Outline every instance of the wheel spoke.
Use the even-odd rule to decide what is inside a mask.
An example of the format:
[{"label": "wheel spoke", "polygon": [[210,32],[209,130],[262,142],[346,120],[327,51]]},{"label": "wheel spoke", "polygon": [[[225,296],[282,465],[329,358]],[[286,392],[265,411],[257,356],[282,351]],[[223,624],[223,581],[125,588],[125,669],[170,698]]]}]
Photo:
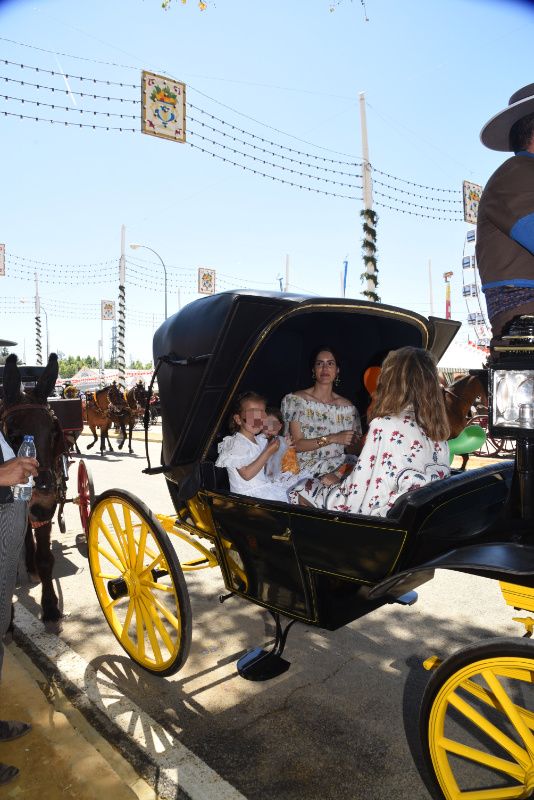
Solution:
[{"label": "wheel spoke", "polygon": [[138,573],[139,578],[142,578],[154,569],[160,562],[164,561],[164,556],[161,552],[142,572]]},{"label": "wheel spoke", "polygon": [[138,543],[137,556],[135,563],[135,571],[139,574],[140,567],[143,565],[145,552],[148,529],[144,521],[141,525],[141,531],[139,541]]},{"label": "wheel spoke", "polygon": [[134,535],[132,525],[131,512],[129,508],[125,506],[124,509],[124,517],[127,540],[128,558],[128,564],[134,566],[136,563],[136,548]]},{"label": "wheel spoke", "polygon": [[449,701],[456,709],[504,749],[526,770],[531,764],[531,760],[527,752],[517,744],[465,701],[453,692],[450,696]]},{"label": "wheel spoke", "polygon": [[436,743],[449,753],[454,754],[473,762],[492,768],[509,775],[518,781],[523,781],[525,776],[525,771],[515,763],[506,760],[455,741],[443,737]]},{"label": "wheel spoke", "polygon": [[[110,504],[108,511],[111,520],[115,531],[117,540],[118,540],[123,553],[124,562],[127,568],[130,566],[129,556],[124,540],[124,527],[120,524],[116,510],[114,506]],[[122,506],[123,512],[123,517],[125,517],[127,509],[129,511],[126,506]]]},{"label": "wheel spoke", "polygon": [[172,654],[174,651],[175,647],[171,638],[168,632],[159,616],[155,613],[153,607],[149,605],[148,609],[154,624],[158,631],[169,653]]},{"label": "wheel spoke", "polygon": [[124,558],[123,550],[117,544],[115,538],[111,534],[106,524],[105,524],[101,518],[98,522],[98,526],[104,535],[109,544],[112,548],[122,565],[121,572],[122,573],[127,570],[127,565]]},{"label": "wheel spoke", "polygon": [[142,585],[149,588],[153,590],[158,590],[165,593],[174,593],[174,587],[163,584],[150,580],[143,580]]},{"label": "wheel spoke", "polygon": [[169,611],[158,599],[157,597],[153,596],[154,605],[158,608],[161,613],[173,627],[178,631],[180,627],[180,623],[176,616]]},{"label": "wheel spoke", "polygon": [[156,635],[153,623],[150,617],[150,613],[146,607],[143,597],[139,597],[139,604],[143,618],[145,628],[147,631],[155,662],[161,664],[163,660],[160,647]]},{"label": "wheel spoke", "polygon": [[518,712],[517,707],[512,701],[492,670],[486,669],[481,673],[490,688],[493,692],[499,703],[502,708],[524,743],[531,757],[534,755],[534,739],[531,732]]},{"label": "wheel spoke", "polygon": [[[98,552],[112,564],[117,570],[120,575],[124,574],[125,569],[124,565],[120,562],[99,543],[98,542],[97,547]],[[117,577],[116,575],[111,577],[113,578]]]},{"label": "wheel spoke", "polygon": [[129,629],[135,606],[133,598],[130,598],[128,607],[126,615],[123,626],[123,629],[120,637],[120,641],[124,644],[125,640],[127,639],[131,642],[131,638],[129,635]]},{"label": "wheel spoke", "polygon": [[140,659],[145,659],[145,648],[144,629],[142,612],[138,598],[134,598],[136,620],[137,642],[137,648]]}]

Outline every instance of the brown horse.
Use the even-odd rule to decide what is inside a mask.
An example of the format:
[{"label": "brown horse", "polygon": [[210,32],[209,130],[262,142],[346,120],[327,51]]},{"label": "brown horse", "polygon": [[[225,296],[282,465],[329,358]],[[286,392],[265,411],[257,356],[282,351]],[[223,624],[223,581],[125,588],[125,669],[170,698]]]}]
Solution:
[{"label": "brown horse", "polygon": [[148,397],[148,393],[143,383],[140,382],[125,393],[125,399],[128,407],[129,413],[124,420],[125,426],[124,431],[121,426],[121,430],[124,438],[126,435],[126,424],[128,429],[128,440],[129,452],[132,453],[132,433],[137,421],[143,417],[146,403]]},{"label": "brown horse", "polygon": [[93,392],[93,399],[87,397],[85,414],[87,423],[94,437],[93,441],[87,445],[87,449],[92,449],[98,438],[96,429],[100,427],[100,453],[104,456],[106,439],[111,452],[113,450],[108,434],[112,424],[117,423],[121,429],[122,441],[118,443],[119,450],[123,447],[126,436],[126,425],[129,419],[130,411],[123,394],[116,382]]},{"label": "brown horse", "polygon": [[450,435],[452,439],[460,434],[469,422],[471,415],[471,410],[477,403],[486,406],[488,401],[487,388],[478,376],[467,375],[458,379],[448,386],[443,388],[445,405],[451,431]]},{"label": "brown horse", "polygon": [[[479,377],[472,375],[467,375],[456,380],[448,386],[442,387],[446,410],[450,428],[450,438],[455,438],[462,432],[469,423],[472,413],[472,409],[479,404],[487,407],[488,402],[487,385]],[[469,457],[468,453],[463,455],[461,469],[465,469]]]},{"label": "brown horse", "polygon": [[17,365],[17,357],[13,354],[6,359],[3,379],[4,397],[0,413],[0,418],[4,435],[16,453],[25,435],[33,435],[36,447],[39,469],[29,506],[29,517],[26,538],[26,566],[30,576],[38,575],[42,584],[42,621],[57,621],[61,616],[52,579],[54,559],[51,548],[51,531],[53,518],[59,502],[61,509],[66,495],[66,471],[65,462],[67,450],[61,426],[48,405],[47,398],[52,393],[58,373],[58,362],[56,354],[51,354],[46,367],[33,390],[22,391],[20,372]]}]

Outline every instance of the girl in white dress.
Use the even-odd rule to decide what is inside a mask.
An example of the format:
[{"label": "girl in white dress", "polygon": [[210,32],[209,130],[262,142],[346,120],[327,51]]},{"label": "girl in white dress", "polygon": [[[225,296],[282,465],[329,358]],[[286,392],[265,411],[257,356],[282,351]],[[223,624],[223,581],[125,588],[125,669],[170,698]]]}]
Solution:
[{"label": "girl in white dress", "polygon": [[287,481],[270,480],[265,472],[265,467],[271,456],[277,452],[280,446],[280,438],[274,437],[269,443],[263,433],[263,427],[266,416],[266,403],[264,398],[252,392],[247,392],[238,398],[235,410],[231,417],[230,428],[234,431],[232,435],[225,437],[219,445],[216,466],[226,468],[228,472],[231,492],[271,500],[288,502],[287,491],[289,487]]},{"label": "girl in white dress", "polygon": [[412,347],[405,347],[389,353],[384,361],[370,415],[371,421],[364,445],[355,468],[341,482],[332,484],[331,477],[301,481],[290,493],[291,502],[330,510],[360,514],[385,516],[400,495],[429,483],[446,477],[450,474],[448,445],[449,425],[435,363],[428,351]]}]

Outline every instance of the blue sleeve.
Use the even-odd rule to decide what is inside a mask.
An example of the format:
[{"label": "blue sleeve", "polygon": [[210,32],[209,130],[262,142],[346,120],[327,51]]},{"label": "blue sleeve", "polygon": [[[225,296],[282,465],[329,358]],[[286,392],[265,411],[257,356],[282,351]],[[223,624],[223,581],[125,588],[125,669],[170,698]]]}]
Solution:
[{"label": "blue sleeve", "polygon": [[510,235],[513,240],[533,254],[534,254],[534,213],[530,213],[517,221],[510,230]]}]

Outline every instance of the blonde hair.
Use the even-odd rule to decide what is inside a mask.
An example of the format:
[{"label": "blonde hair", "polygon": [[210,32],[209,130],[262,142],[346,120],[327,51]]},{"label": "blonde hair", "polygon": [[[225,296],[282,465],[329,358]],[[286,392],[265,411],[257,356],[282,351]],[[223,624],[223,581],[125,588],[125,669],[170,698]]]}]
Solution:
[{"label": "blonde hair", "polygon": [[444,441],[449,438],[450,428],[446,412],[442,389],[439,383],[436,364],[433,357],[428,351],[418,348],[407,346],[391,352],[384,359],[373,404],[371,418],[397,415],[409,407],[413,409],[417,423],[428,437],[434,441]]}]

